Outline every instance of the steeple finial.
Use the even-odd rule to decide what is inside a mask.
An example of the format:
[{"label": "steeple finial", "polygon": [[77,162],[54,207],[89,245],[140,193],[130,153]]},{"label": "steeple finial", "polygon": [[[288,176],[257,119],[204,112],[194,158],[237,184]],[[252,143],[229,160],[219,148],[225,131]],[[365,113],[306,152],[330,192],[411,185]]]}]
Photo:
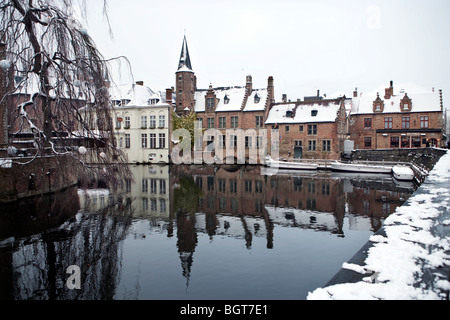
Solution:
[{"label": "steeple finial", "polygon": [[192,68],[189,53],[187,44],[186,35],[184,35],[183,43],[181,53],[178,67],[178,71],[192,71]]}]

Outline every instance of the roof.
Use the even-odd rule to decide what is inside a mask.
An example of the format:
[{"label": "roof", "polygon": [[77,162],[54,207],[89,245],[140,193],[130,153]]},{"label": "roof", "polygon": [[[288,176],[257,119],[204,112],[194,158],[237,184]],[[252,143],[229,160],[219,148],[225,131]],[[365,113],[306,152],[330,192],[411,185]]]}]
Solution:
[{"label": "roof", "polygon": [[185,71],[186,72],[192,72],[192,67],[189,54],[187,43],[186,36],[184,36],[180,58],[177,72]]},{"label": "roof", "polygon": [[136,106],[149,105],[149,102],[152,97],[155,97],[155,93],[148,87],[135,84],[125,85],[110,86],[109,91],[111,96],[111,100],[127,100],[128,102],[124,105],[121,106]]},{"label": "roof", "polygon": [[[212,89],[218,100],[215,111],[218,112],[240,111],[246,94],[246,87],[228,87],[226,88],[214,88]],[[253,89],[243,110],[244,112],[249,111],[264,111],[266,99],[268,94],[267,89]],[[205,97],[209,90],[197,90],[195,93],[195,112],[204,112],[206,108],[205,103],[206,105]],[[255,102],[259,100],[259,102]]]},{"label": "roof", "polygon": [[[440,100],[439,93],[435,92],[428,92],[430,93],[407,94],[411,101],[412,107],[410,112],[428,112],[441,111]],[[373,114],[373,102],[377,96],[375,95],[364,95],[364,94],[359,97],[352,99],[352,105],[351,114]],[[384,101],[384,108],[383,113],[396,113],[400,112],[400,102],[406,94],[393,95],[390,99],[384,99],[384,95],[379,97]]]},{"label": "roof", "polygon": [[[316,102],[298,104],[294,103],[274,105],[270,111],[265,124],[284,124],[307,123],[330,122],[335,122],[340,106],[340,99],[335,100],[323,100],[322,102],[314,101]],[[352,102],[349,100],[345,100],[346,105]],[[312,111],[317,111],[316,113]]]},{"label": "roof", "polygon": [[[394,86],[394,95],[387,99],[384,98],[385,92],[384,88],[378,88],[381,89],[367,93],[362,93],[357,97],[352,98],[352,103],[351,114],[373,114],[373,103],[379,93],[380,99],[384,101],[384,108],[383,113],[396,113],[400,112],[400,101],[406,94],[411,99],[412,105],[411,112],[430,112],[441,111],[440,99],[440,95],[438,91],[428,90],[420,87],[414,84],[402,84]],[[395,87],[402,88],[396,91]]]}]

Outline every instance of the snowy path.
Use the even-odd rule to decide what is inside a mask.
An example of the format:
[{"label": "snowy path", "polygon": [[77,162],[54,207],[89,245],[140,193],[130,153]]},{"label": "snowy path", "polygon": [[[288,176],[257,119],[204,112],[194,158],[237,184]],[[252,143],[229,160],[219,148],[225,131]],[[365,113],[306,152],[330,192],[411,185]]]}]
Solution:
[{"label": "snowy path", "polygon": [[446,152],[438,162],[425,181],[407,201],[385,220],[382,230],[370,238],[370,244],[366,258],[362,265],[354,263],[344,263],[343,268],[359,274],[359,280],[351,283],[340,283],[317,289],[307,295],[307,300],[381,299],[386,300],[448,300],[450,259],[450,152]]}]

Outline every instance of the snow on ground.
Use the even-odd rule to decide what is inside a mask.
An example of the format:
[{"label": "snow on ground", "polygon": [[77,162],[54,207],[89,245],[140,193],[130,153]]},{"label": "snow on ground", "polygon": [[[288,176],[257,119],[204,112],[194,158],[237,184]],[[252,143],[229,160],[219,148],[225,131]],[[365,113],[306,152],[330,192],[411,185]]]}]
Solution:
[{"label": "snow on ground", "polygon": [[374,235],[369,239],[372,243],[363,266],[344,262],[342,268],[361,273],[374,274],[375,276],[363,278],[360,282],[337,284],[322,288],[318,288],[308,294],[307,300],[345,300],[354,299],[369,300],[373,299],[392,300],[440,300],[449,299],[443,291],[450,289],[448,269],[444,275],[437,272],[450,265],[450,226],[448,222],[450,217],[450,152],[446,152],[438,162],[425,181],[407,202],[386,219],[383,226],[386,236]]}]

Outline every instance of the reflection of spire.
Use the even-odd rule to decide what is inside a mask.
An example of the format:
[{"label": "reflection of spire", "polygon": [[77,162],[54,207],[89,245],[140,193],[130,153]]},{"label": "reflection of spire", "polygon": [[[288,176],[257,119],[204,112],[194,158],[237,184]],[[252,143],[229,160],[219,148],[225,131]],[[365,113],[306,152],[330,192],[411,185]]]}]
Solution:
[{"label": "reflection of spire", "polygon": [[182,274],[186,279],[186,292],[189,285],[190,276],[191,268],[193,260],[193,252],[180,252],[180,258],[183,271]]}]

